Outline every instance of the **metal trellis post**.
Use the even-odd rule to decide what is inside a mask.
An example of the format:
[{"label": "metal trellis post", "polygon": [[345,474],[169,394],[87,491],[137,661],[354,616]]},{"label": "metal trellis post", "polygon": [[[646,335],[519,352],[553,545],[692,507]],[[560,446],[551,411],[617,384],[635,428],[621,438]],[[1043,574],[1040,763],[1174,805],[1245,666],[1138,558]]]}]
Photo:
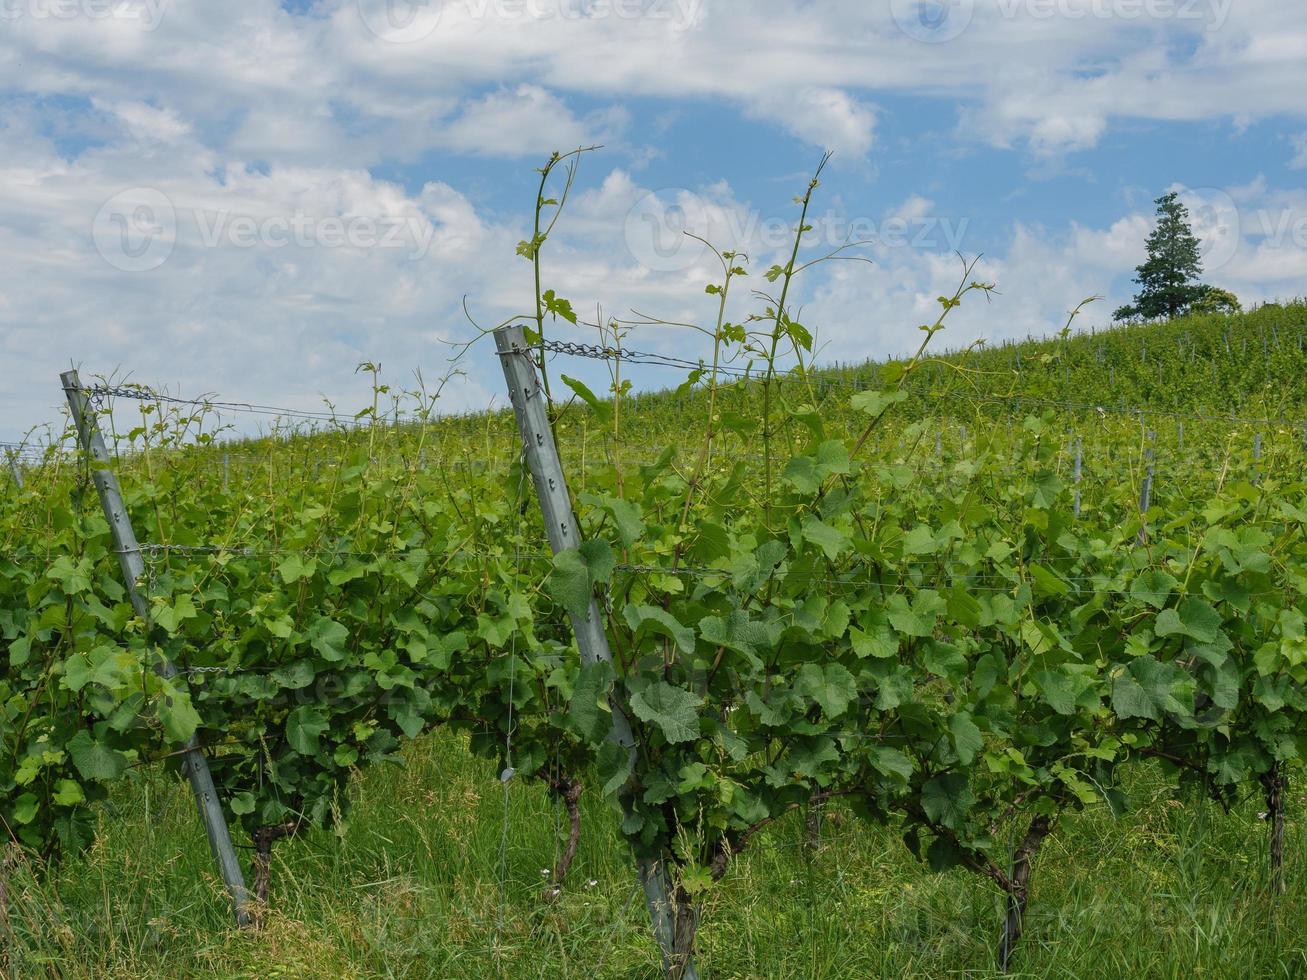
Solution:
[{"label": "metal trellis post", "polygon": [[24,489],[25,483],[21,466],[16,453],[11,451],[7,453],[8,467],[12,478],[18,490]]},{"label": "metal trellis post", "polygon": [[[582,542],[553,433],[547,418],[544,393],[538,379],[523,329],[517,325],[496,330],[494,336],[552,552],[556,554],[578,548]],[[639,873],[654,931],[666,969],[674,950],[674,927],[671,877],[665,863],[652,857],[639,860]],[[582,663],[612,662],[612,655],[598,603],[592,597],[585,617],[571,615]],[[626,708],[615,694],[609,698],[613,723],[608,739],[628,750],[634,763],[637,752]],[[692,961],[682,973],[684,980],[699,980]]]},{"label": "metal trellis post", "polygon": [[[91,473],[107,521],[131,603],[137,615],[149,625],[151,619],[149,603],[137,585],[145,573],[144,558],[128,514],[88,392],[80,383],[78,371],[61,373],[61,380],[82,448],[93,461]],[[236,921],[242,928],[252,924],[248,893],[208,763],[195,734],[183,745],[182,768],[191,786],[213,855],[230,896]],[[164,656],[155,667],[155,672],[165,680],[177,676],[177,668]]]},{"label": "metal trellis post", "polygon": [[[1150,446],[1145,451],[1146,471],[1142,485],[1139,505],[1141,517],[1141,526],[1138,536],[1139,545],[1145,544],[1148,540],[1147,515],[1151,505],[1151,499],[1155,470],[1155,450]],[[1155,434],[1149,431],[1146,438],[1151,442]]]},{"label": "metal trellis post", "polygon": [[1077,519],[1081,516],[1082,498],[1080,486],[1083,473],[1083,450],[1081,437],[1077,437],[1075,444],[1074,477],[1075,488],[1074,497],[1074,515]]}]

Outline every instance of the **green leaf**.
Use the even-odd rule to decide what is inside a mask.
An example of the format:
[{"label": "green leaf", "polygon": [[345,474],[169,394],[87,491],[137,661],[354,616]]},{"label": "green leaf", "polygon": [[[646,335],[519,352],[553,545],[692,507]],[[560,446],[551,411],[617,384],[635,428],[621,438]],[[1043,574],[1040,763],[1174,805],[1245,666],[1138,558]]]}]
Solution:
[{"label": "green leaf", "polygon": [[961,831],[965,825],[967,814],[977,801],[971,790],[966,775],[961,773],[945,773],[926,782],[922,788],[921,805],[928,818],[935,823],[956,831]]},{"label": "green leaf", "polygon": [[840,664],[828,664],[823,667],[817,664],[810,663],[802,665],[794,689],[801,695],[817,702],[827,719],[834,719],[842,716],[857,694],[857,686],[853,675]]},{"label": "green leaf", "polygon": [[741,653],[757,668],[762,668],[762,662],[758,657],[758,650],[769,647],[771,642],[765,624],[751,620],[745,611],[737,609],[724,618],[712,616],[704,617],[698,625],[700,635],[705,642]]},{"label": "green leaf", "polygon": [[1081,686],[1077,679],[1063,670],[1058,669],[1039,672],[1034,676],[1035,684],[1042,694],[1045,701],[1057,714],[1067,716],[1075,714]]},{"label": "green leaf", "polygon": [[53,801],[62,806],[72,806],[85,802],[86,797],[80,784],[70,779],[61,779],[56,782]]},{"label": "green leaf", "polygon": [[970,713],[964,711],[950,716],[948,723],[956,754],[963,765],[970,765],[984,746],[982,733],[975,724]]},{"label": "green leaf", "polygon": [[628,625],[634,633],[638,634],[646,628],[671,638],[682,653],[692,654],[696,645],[694,631],[680,623],[676,618],[661,608],[645,605],[627,605],[624,610],[624,617]]},{"label": "green leaf", "polygon": [[904,401],[908,396],[908,392],[904,390],[865,390],[854,394],[850,400],[851,409],[876,417],[884,413],[891,405]]},{"label": "green leaf", "polygon": [[300,555],[292,554],[283,561],[278,568],[279,573],[286,584],[294,584],[304,579],[311,578],[316,569],[316,559],[311,558],[306,562]]},{"label": "green leaf", "polygon": [[950,679],[956,682],[962,680],[966,673],[967,663],[964,655],[959,647],[953,644],[928,639],[923,645],[923,664],[930,673],[936,676]]},{"label": "green leaf", "polygon": [[903,752],[897,749],[877,746],[869,752],[869,761],[875,769],[885,775],[897,777],[904,783],[910,780],[915,771],[913,760]]},{"label": "green leaf", "polygon": [[897,656],[899,649],[899,636],[885,623],[872,623],[866,629],[850,628],[850,640],[855,654],[860,658],[871,657],[879,659],[890,659]]},{"label": "green leaf", "polygon": [[903,553],[906,556],[927,555],[934,554],[938,547],[933,530],[928,525],[917,525],[904,537],[903,546]]},{"label": "green leaf", "polygon": [[632,763],[630,751],[614,741],[605,741],[600,748],[597,760],[597,766],[600,777],[603,781],[602,792],[604,796],[611,796],[619,792],[629,781],[632,771]]},{"label": "green leaf", "polygon": [[35,818],[39,810],[39,799],[31,792],[22,794],[14,803],[14,819],[17,824],[24,825],[31,823]]},{"label": "green leaf", "polygon": [[9,662],[12,667],[20,667],[26,664],[30,656],[30,648],[31,642],[30,637],[23,636],[9,643]]},{"label": "green leaf", "polygon": [[166,736],[172,743],[183,743],[189,740],[199,727],[201,720],[192,703],[189,693],[179,689],[170,681],[163,681],[160,686],[161,692],[157,702],[157,711]]},{"label": "green leaf", "polygon": [[583,618],[587,615],[596,584],[609,582],[615,568],[615,559],[610,545],[601,539],[585,541],[579,548],[558,553],[553,560],[554,568],[549,580],[550,595],[557,601],[574,617]]},{"label": "green leaf", "polygon": [[946,603],[934,590],[922,590],[913,597],[911,603],[901,594],[892,595],[886,605],[890,624],[901,633],[914,637],[929,637],[933,636],[938,615],[946,609]]},{"label": "green leaf", "polygon": [[1209,643],[1215,640],[1223,621],[1221,615],[1210,603],[1196,597],[1188,597],[1182,601],[1177,609],[1164,609],[1157,617],[1155,632],[1159,637],[1167,637],[1180,634],[1202,643]]},{"label": "green leaf", "polygon": [[569,709],[569,717],[579,732],[589,741],[596,743],[604,738],[612,726],[612,718],[607,699],[615,678],[615,671],[610,663],[600,661],[584,665],[575,686]]},{"label": "green leaf", "polygon": [[316,756],[319,750],[319,739],[330,727],[329,722],[315,706],[303,705],[291,711],[286,720],[286,734],[287,742],[294,751],[304,756]]},{"label": "green leaf", "polygon": [[83,779],[90,781],[107,781],[121,776],[128,766],[127,757],[122,753],[96,741],[87,730],[82,729],[66,743],[65,747],[75,767]]},{"label": "green leaf", "polygon": [[851,539],[842,532],[811,515],[806,515],[802,523],[802,533],[805,540],[820,547],[829,560],[834,561],[842,554],[851,547]]},{"label": "green leaf", "polygon": [[805,495],[816,493],[820,486],[820,481],[816,472],[816,461],[810,457],[801,455],[792,458],[782,472],[782,478],[791,485],[800,493]]},{"label": "green leaf", "polygon": [[1131,587],[1130,593],[1133,598],[1146,603],[1160,610],[1166,606],[1179,583],[1172,575],[1160,570],[1150,570],[1136,577]]},{"label": "green leaf", "polygon": [[312,684],[316,675],[312,664],[305,660],[298,660],[286,666],[273,671],[271,676],[275,683],[281,688],[289,690],[300,690]]},{"label": "green leaf", "polygon": [[611,422],[612,416],[612,406],[601,400],[580,380],[561,374],[562,381],[586,404],[591,408],[600,422],[605,425]]},{"label": "green leaf", "polygon": [[198,616],[198,611],[189,595],[182,595],[175,598],[171,605],[164,603],[157,604],[152,611],[153,621],[169,634],[176,634],[185,620]]},{"label": "green leaf", "polygon": [[329,662],[339,662],[345,660],[348,654],[347,645],[349,638],[349,633],[345,626],[331,618],[323,616],[314,622],[307,634],[310,646]]},{"label": "green leaf", "polygon": [[1112,705],[1120,718],[1141,717],[1160,722],[1164,713],[1173,713],[1188,717],[1193,715],[1194,681],[1189,674],[1174,664],[1160,662],[1151,656],[1141,656],[1132,661],[1125,673],[1117,677],[1113,686]]},{"label": "green leaf", "polygon": [[666,740],[673,744],[695,740],[699,736],[698,711],[702,699],[683,689],[660,680],[646,685],[630,699],[632,711],[642,721],[658,726]]}]

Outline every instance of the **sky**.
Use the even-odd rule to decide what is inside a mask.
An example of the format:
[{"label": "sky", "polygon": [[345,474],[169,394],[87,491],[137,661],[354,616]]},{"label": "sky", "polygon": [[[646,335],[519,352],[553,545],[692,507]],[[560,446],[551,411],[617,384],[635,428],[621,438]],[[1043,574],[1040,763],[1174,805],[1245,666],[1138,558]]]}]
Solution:
[{"label": "sky", "polygon": [[[442,390],[445,412],[503,404],[503,380],[488,337],[450,361],[479,331],[533,310],[531,265],[515,252],[530,232],[540,167],[552,151],[601,146],[581,157],[571,195],[543,253],[543,281],[587,320],[644,317],[709,326],[717,314],[715,256],[684,230],[747,256],[750,276],[735,289],[728,315],[735,323],[764,308],[765,270],[786,259],[800,195],[825,151],[834,153],[815,195],[805,262],[857,241],[861,259],[812,265],[796,282],[791,313],[815,335],[823,362],[885,357],[908,351],[961,277],[961,254],[998,290],[953,312],[941,341],[951,346],[1056,332],[1080,300],[1100,295],[1077,325],[1103,325],[1130,296],[1158,195],[1180,191],[1202,241],[1207,280],[1251,304],[1307,294],[1307,16],[1298,0],[356,0],[0,0],[0,442],[60,419],[59,371],[116,376],[176,393],[307,409],[364,407],[370,388],[356,365],[372,361],[397,388],[457,373]],[[625,345],[694,359],[707,353],[705,337],[684,327],[641,325]],[[682,379],[653,367],[632,375],[638,387],[672,386]],[[551,324],[552,337],[593,343],[593,327]],[[556,367],[592,382],[602,370],[594,361]]]}]

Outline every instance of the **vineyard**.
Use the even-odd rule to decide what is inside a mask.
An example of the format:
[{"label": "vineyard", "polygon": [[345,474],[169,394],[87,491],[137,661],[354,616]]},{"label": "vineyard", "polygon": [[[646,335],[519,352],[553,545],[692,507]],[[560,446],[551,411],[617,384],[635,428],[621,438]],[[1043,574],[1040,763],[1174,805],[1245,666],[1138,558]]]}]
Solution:
[{"label": "vineyard", "polygon": [[[991,290],[967,271],[910,359],[814,368],[812,337],[785,300],[798,261],[762,273],[778,296],[737,317],[746,260],[728,253],[707,292],[703,351],[689,358],[647,353],[616,324],[585,331],[565,299],[539,291],[537,313],[494,334],[513,411],[441,416],[438,390],[396,390],[373,367],[375,400],[356,415],[287,412],[65,374],[69,414],[44,445],[12,446],[0,507],[0,693],[5,955],[12,975],[657,976],[764,976],[939,975],[945,972],[1294,974],[1307,966],[1297,817],[1307,695],[1307,306],[1295,304],[983,348],[944,348],[950,312]],[[224,426],[249,416],[277,420],[268,438],[234,439]],[[607,393],[581,383],[578,364],[609,370]],[[665,380],[636,392],[627,377],[634,365]],[[539,264],[542,236],[519,251]]]}]

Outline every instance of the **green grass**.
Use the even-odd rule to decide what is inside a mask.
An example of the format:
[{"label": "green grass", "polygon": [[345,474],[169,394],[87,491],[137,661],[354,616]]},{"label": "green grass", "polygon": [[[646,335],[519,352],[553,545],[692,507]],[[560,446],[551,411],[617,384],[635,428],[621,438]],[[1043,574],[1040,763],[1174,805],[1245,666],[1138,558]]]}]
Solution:
[{"label": "green grass", "polygon": [[[371,771],[354,785],[355,806],[343,834],[311,833],[274,851],[273,909],[262,932],[243,935],[230,925],[189,795],[174,776],[144,773],[106,808],[97,842],[87,855],[69,860],[41,885],[22,867],[12,875],[15,977],[444,977],[657,978],[644,910],[612,816],[596,798],[587,799],[581,852],[561,898],[547,902],[540,870],[552,864],[558,814],[535,784],[509,784],[507,822],[502,784],[451,735],[411,746],[409,767]],[[1137,811],[1119,822],[1100,810],[1075,817],[1046,847],[1035,872],[1033,901],[1016,975],[1066,977],[1292,977],[1307,974],[1307,887],[1302,874],[1299,796],[1292,795],[1287,847],[1289,892],[1275,905],[1265,889],[1265,830],[1253,799],[1228,816],[1207,803],[1169,799],[1161,773],[1143,769],[1133,777]],[[1000,904],[996,891],[965,871],[933,876],[917,865],[895,835],[834,808],[816,852],[805,847],[802,815],[795,814],[758,839],[705,905],[700,968],[710,978],[992,976]]]}]

